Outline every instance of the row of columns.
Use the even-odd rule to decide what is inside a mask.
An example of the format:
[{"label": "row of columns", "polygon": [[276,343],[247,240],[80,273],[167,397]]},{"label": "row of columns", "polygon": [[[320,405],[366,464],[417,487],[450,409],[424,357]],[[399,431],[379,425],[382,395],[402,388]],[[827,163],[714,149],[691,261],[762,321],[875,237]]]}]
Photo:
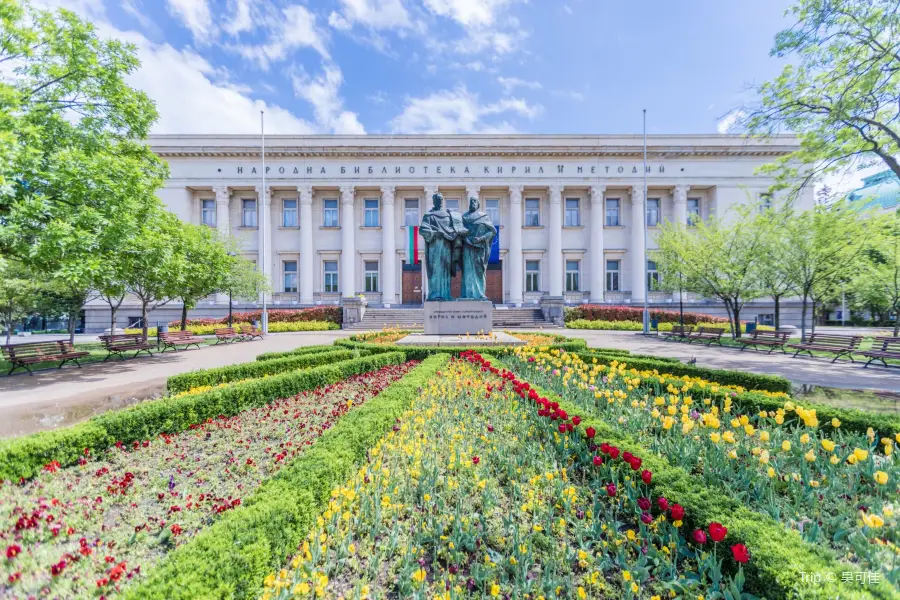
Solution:
[{"label": "row of columns", "polygon": [[[522,243],[523,185],[510,185],[509,189],[510,207],[507,238],[508,248],[507,256],[509,301],[514,304],[523,302],[524,267]],[[397,303],[396,277],[395,186],[381,186],[382,248],[382,302]],[[589,275],[591,302],[602,302],[604,288],[604,235],[605,215],[604,196],[606,185],[590,186],[591,215],[590,228],[590,249],[593,266]],[[300,262],[299,297],[300,304],[312,304],[314,299],[313,278],[308,275],[314,270],[312,203],[313,187],[299,187]],[[353,298],[355,291],[355,186],[341,186],[340,190],[342,246],[340,270],[342,297]],[[552,184],[548,186],[550,206],[549,245],[545,266],[550,274],[550,297],[563,297],[564,273],[562,242],[562,185]],[[272,266],[263,249],[271,249],[271,226],[270,211],[272,191],[268,186],[264,191],[256,187],[258,202],[259,267],[271,284]],[[635,275],[632,281],[632,300],[644,300],[646,293],[644,237],[644,227],[633,226],[631,244],[631,270]],[[229,207],[230,195],[228,187],[218,187],[213,189],[216,196],[217,228],[224,236],[229,234]],[[687,185],[678,185],[674,189],[675,222],[685,225],[687,221]],[[642,187],[632,186],[632,224],[644,223],[646,218],[644,193]],[[433,194],[437,192],[438,185],[424,186],[426,211]],[[479,197],[480,186],[468,185],[465,197]]]}]

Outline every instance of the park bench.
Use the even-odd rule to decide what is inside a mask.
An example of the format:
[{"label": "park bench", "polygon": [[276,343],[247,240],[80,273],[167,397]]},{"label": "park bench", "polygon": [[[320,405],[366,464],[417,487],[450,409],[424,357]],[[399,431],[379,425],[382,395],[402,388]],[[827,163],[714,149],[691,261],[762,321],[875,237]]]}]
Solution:
[{"label": "park bench", "polygon": [[108,353],[104,360],[108,360],[111,356],[116,355],[124,361],[124,353],[134,351],[133,358],[142,352],[152,355],[151,350],[152,346],[144,336],[143,333],[135,333],[131,334],[100,335],[99,338],[104,348]]},{"label": "park bench", "polygon": [[203,338],[195,337],[191,331],[175,331],[173,332],[158,332],[158,341],[163,345],[162,353],[171,348],[171,349],[177,351],[179,346],[186,348],[194,344],[198,349],[204,342]]},{"label": "park bench", "polygon": [[58,367],[61,368],[66,362],[73,361],[80,368],[79,358],[90,355],[85,351],[76,351],[68,340],[36,342],[2,346],[3,357],[13,365],[6,375],[10,375],[18,368],[23,368],[28,371],[29,375],[33,374],[29,366],[38,363],[52,361],[61,361]]},{"label": "park bench", "polygon": [[721,345],[721,338],[725,331],[725,327],[706,327],[700,326],[697,331],[688,336],[688,342],[700,341],[701,342],[706,341],[707,345],[710,345],[714,342]]},{"label": "park bench", "polygon": [[790,335],[790,332],[767,331],[755,330],[749,338],[745,337],[739,338],[735,340],[742,344],[741,351],[752,346],[758,352],[760,346],[769,347],[768,355],[779,348],[786,353],[785,346]]},{"label": "park bench", "polygon": [[217,339],[216,345],[220,343],[229,343],[233,341],[242,341],[244,337],[240,330],[233,327],[229,327],[225,328],[218,328],[213,331]]},{"label": "park bench", "polygon": [[851,354],[857,350],[864,336],[850,336],[827,334],[811,333],[807,341],[802,343],[794,344],[788,344],[787,347],[797,349],[793,357],[795,357],[802,352],[807,352],[809,356],[813,356],[812,352],[817,351],[831,353],[835,354],[834,359],[830,362],[834,363],[842,356],[847,356],[851,362],[855,362]]},{"label": "park bench", "polygon": [[889,359],[900,360],[900,337],[876,337],[871,349],[860,353],[869,359],[864,368],[869,366],[869,364],[876,360],[880,360],[885,367],[891,366],[885,362]]},{"label": "park bench", "polygon": [[260,329],[252,325],[247,326],[242,326],[241,332],[244,338],[249,340],[258,339],[262,339],[264,334]]},{"label": "park bench", "polygon": [[693,329],[693,325],[673,325],[672,330],[668,332],[661,332],[660,335],[665,339],[673,339],[677,341],[685,339],[689,336]]}]

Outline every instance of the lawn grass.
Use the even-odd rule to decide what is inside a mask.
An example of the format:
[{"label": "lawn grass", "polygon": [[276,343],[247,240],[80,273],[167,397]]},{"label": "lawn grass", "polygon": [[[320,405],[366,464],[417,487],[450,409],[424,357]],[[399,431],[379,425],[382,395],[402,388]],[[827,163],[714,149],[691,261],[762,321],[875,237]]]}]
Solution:
[{"label": "lawn grass", "polygon": [[807,402],[828,405],[843,409],[856,409],[871,412],[886,414],[900,414],[900,399],[886,395],[879,395],[870,390],[861,390],[834,388],[818,386],[812,386],[808,389],[801,389],[794,392],[793,396],[796,401]]},{"label": "lawn grass", "polygon": [[[76,351],[89,351],[89,355],[78,359],[81,364],[86,364],[98,362],[102,362],[107,356],[107,352],[100,342],[85,342],[73,344]],[[29,365],[32,371],[55,369],[59,366],[60,361],[48,361]],[[9,361],[0,359],[0,377],[6,377],[12,365]],[[207,346],[215,343],[215,338],[203,338],[202,346]],[[23,374],[27,375],[27,371],[19,367],[13,375]],[[109,359],[109,362],[116,362],[122,360],[114,356]],[[71,362],[66,364],[65,368],[78,368]],[[153,346],[150,351],[154,354],[162,352]],[[126,353],[126,359],[130,358],[134,353]],[[146,357],[145,352],[139,356]]]}]

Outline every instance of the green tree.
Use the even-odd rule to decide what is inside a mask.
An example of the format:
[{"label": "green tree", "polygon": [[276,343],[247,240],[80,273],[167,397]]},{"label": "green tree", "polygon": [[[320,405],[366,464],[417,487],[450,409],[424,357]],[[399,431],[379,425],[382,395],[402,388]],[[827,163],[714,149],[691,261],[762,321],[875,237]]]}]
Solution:
[{"label": "green tree", "polygon": [[228,272],[234,262],[224,241],[219,239],[218,233],[210,227],[184,224],[178,237],[179,245],[176,251],[183,256],[182,267],[178,275],[175,294],[182,302],[181,329],[186,329],[188,311],[196,306],[198,301],[225,288],[228,278]]},{"label": "green tree", "polygon": [[12,330],[20,320],[34,313],[38,293],[36,281],[27,271],[21,263],[0,258],[0,323],[5,331],[6,345],[10,343]]},{"label": "green tree", "polygon": [[760,103],[744,110],[743,125],[753,134],[765,136],[780,132],[794,132],[800,137],[801,149],[780,158],[763,169],[776,175],[778,187],[794,187],[800,177],[806,182],[819,175],[857,164],[882,163],[900,177],[900,130],[898,126],[898,101],[900,93],[900,14],[896,0],[799,0],[786,12],[796,20],[792,27],[777,33],[771,55],[790,59],[779,76],[758,88]]},{"label": "green tree", "polygon": [[746,302],[764,295],[758,274],[760,256],[764,249],[767,232],[762,227],[746,226],[754,217],[756,207],[749,205],[740,205],[734,209],[734,218],[727,221],[715,218],[698,222],[689,230],[679,224],[665,223],[658,238],[657,264],[662,279],[671,285],[674,279],[683,278],[685,289],[722,300],[732,324],[733,336],[737,337],[741,335],[740,313]]},{"label": "green tree", "polygon": [[872,318],[877,319],[876,307],[888,315],[892,313],[896,316],[893,334],[896,338],[900,333],[900,216],[896,213],[872,216],[873,222],[867,224],[870,230],[878,233],[865,253],[863,264],[854,281],[854,288],[858,289],[867,306],[872,307]]},{"label": "green tree", "polygon": [[757,267],[758,276],[764,295],[772,297],[774,305],[774,324],[777,329],[780,325],[780,308],[781,300],[793,291],[794,287],[791,275],[787,268],[786,258],[789,251],[788,243],[783,234],[782,230],[790,214],[782,210],[767,210],[755,218],[751,226],[761,228],[766,234],[762,241],[762,246]]}]

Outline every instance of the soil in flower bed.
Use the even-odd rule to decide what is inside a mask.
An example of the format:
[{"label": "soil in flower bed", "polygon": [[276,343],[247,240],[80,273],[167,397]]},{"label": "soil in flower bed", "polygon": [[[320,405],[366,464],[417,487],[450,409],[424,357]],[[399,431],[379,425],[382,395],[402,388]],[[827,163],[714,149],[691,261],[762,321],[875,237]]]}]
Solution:
[{"label": "soil in flower bed", "polygon": [[411,362],[352,377],[333,385],[314,390],[227,418],[211,419],[177,435],[160,435],[157,439],[114,446],[96,458],[86,453],[80,464],[64,470],[52,462],[37,479],[21,483],[4,482],[0,491],[0,534],[6,555],[0,574],[0,596],[12,598],[110,596],[179,545],[216,520],[218,514],[240,507],[241,499],[303,451],[353,407],[365,403],[409,371],[416,363]]}]

